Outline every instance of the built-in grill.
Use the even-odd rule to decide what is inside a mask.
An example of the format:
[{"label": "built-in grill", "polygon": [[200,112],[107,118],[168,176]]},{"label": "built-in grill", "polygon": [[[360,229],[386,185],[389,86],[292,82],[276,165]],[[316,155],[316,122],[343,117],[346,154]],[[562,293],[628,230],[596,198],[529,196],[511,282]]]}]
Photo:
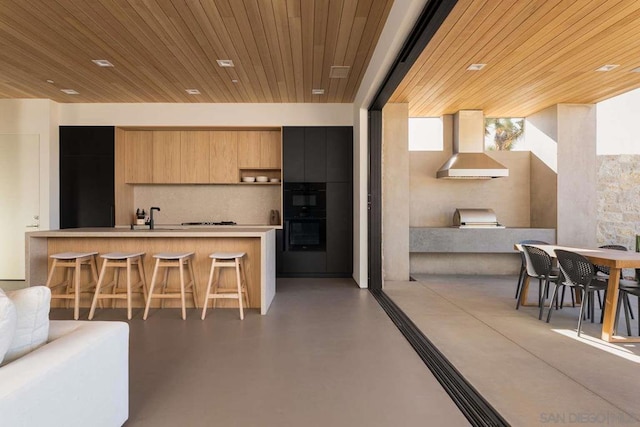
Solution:
[{"label": "built-in grill", "polygon": [[492,209],[479,209],[467,208],[461,209],[459,208],[455,210],[453,217],[453,227],[460,228],[487,228],[491,229],[506,228],[498,222],[495,213]]}]

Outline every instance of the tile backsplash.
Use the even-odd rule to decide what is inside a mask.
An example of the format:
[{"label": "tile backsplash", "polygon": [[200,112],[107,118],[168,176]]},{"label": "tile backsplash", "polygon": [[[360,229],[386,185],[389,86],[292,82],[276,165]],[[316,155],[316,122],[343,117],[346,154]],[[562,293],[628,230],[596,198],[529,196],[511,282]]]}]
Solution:
[{"label": "tile backsplash", "polygon": [[147,212],[151,206],[161,207],[161,211],[154,213],[154,218],[157,224],[179,224],[183,222],[216,221],[234,221],[239,224],[268,225],[271,210],[281,210],[281,187],[277,185],[135,185],[134,190],[134,208],[144,208]]}]

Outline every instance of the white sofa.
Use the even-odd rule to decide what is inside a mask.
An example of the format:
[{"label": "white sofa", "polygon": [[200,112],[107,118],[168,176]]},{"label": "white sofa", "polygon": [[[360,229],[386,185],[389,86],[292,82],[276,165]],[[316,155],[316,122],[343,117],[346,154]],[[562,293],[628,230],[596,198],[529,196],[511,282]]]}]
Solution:
[{"label": "white sofa", "polygon": [[0,425],[16,427],[23,426],[106,427],[121,426],[128,418],[128,356],[129,326],[124,322],[51,321],[47,344],[5,365],[0,368]]}]

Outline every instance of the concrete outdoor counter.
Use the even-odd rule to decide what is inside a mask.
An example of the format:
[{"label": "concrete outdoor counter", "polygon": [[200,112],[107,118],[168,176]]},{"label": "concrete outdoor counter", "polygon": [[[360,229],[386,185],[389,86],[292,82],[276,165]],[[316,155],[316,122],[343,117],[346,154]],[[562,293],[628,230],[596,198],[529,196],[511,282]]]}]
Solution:
[{"label": "concrete outdoor counter", "polygon": [[[179,226],[168,228],[163,227],[152,230],[132,230],[125,228],[87,228],[26,232],[26,281],[31,286],[45,283],[51,262],[49,256],[55,253],[70,251],[96,251],[100,254],[111,252],[133,252],[144,251],[146,255],[144,260],[147,281],[150,281],[154,265],[153,254],[161,252],[195,251],[194,266],[199,305],[201,305],[208,279],[210,266],[209,254],[213,252],[245,252],[246,256],[244,260],[248,285],[250,308],[260,308],[261,314],[266,314],[275,294],[275,228],[229,226],[188,228]],[[235,278],[234,274],[224,274],[223,286],[233,286]],[[81,306],[90,307],[90,294],[83,294]],[[237,301],[220,301],[218,306],[237,307]],[[145,307],[141,297],[133,299],[134,307]],[[179,307],[179,301],[165,301],[165,307]],[[62,281],[61,273],[55,280]],[[118,306],[124,306],[124,302],[118,301]],[[98,256],[99,265],[101,260]]]}]

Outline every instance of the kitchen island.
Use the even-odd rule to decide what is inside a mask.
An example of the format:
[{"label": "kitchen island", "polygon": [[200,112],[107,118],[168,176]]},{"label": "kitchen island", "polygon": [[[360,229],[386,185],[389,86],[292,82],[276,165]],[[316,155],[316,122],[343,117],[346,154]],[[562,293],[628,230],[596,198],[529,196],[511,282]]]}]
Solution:
[{"label": "kitchen island", "polygon": [[[85,228],[30,232],[26,234],[26,281],[29,286],[45,284],[51,263],[50,254],[71,251],[96,251],[100,254],[111,252],[145,252],[144,264],[147,281],[150,282],[155,261],[153,254],[161,252],[195,252],[194,267],[199,306],[203,298],[209,275],[211,260],[208,255],[214,252],[246,252],[244,262],[246,273],[250,308],[259,308],[262,315],[266,314],[275,295],[275,228],[226,226],[206,228],[157,228],[153,230],[131,230],[124,228]],[[235,275],[225,271],[223,275],[223,286],[235,287]],[[81,307],[89,307],[91,302],[89,294],[82,294]],[[228,300],[217,303],[223,307],[237,307],[237,301]],[[141,296],[136,296],[133,300],[134,307],[144,307],[144,302]],[[165,307],[179,307],[179,301],[166,300]],[[56,272],[55,283],[62,280],[62,272]],[[169,280],[175,282],[178,274],[172,271]],[[117,301],[117,307],[124,307],[124,301]],[[159,301],[154,301],[153,307],[160,307]],[[102,259],[98,256],[98,269]]]}]

